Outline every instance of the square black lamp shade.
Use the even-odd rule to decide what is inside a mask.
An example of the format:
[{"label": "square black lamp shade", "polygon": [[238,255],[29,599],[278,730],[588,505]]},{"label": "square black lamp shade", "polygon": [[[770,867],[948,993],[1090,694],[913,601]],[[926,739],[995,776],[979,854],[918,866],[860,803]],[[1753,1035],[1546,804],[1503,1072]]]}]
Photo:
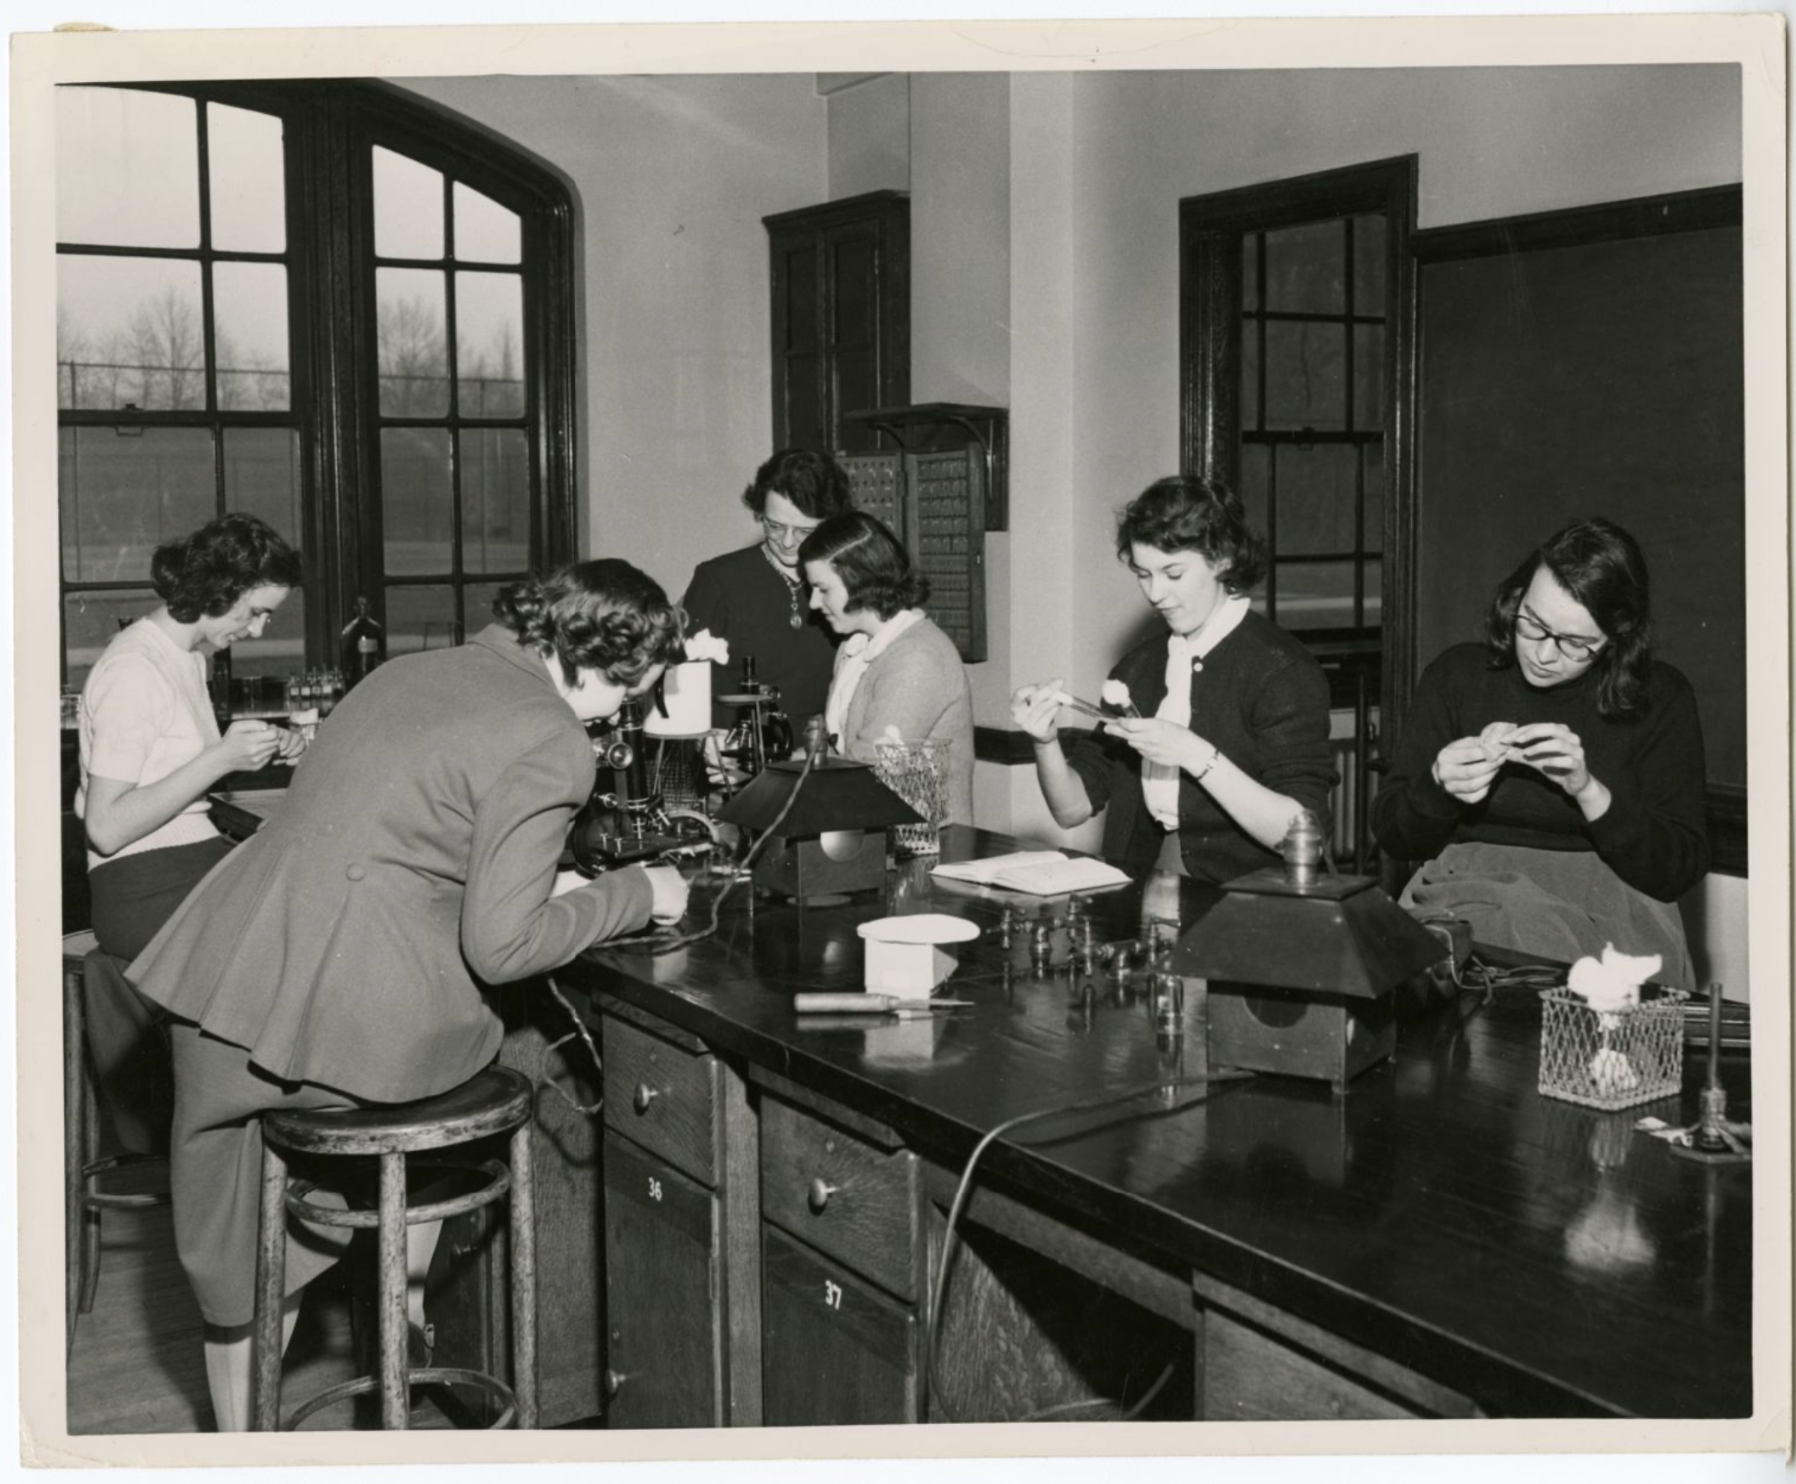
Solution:
[{"label": "square black lamp shade", "polygon": [[1447,948],[1365,876],[1323,876],[1299,886],[1275,866],[1226,883],[1223,897],[1181,938],[1173,962],[1180,973],[1208,980],[1209,1052],[1212,1064],[1325,1079],[1342,1091],[1350,1078],[1388,1056],[1395,1045],[1394,991],[1402,982],[1446,956]]},{"label": "square black lamp shade", "polygon": [[804,764],[792,760],[771,763],[719,811],[718,819],[757,834],[771,826],[790,798],[793,805],[755,863],[753,875],[755,885],[797,898],[854,891],[883,884],[886,864],[886,826],[920,822],[920,814],[881,781],[867,764],[831,757],[815,764],[799,789]]}]

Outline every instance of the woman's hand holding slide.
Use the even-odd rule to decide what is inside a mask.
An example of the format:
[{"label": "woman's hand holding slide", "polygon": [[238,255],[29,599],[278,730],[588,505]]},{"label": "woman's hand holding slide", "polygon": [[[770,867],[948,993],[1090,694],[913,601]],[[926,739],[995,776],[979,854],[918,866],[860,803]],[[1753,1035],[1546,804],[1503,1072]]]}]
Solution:
[{"label": "woman's hand holding slide", "polygon": [[1036,742],[1045,744],[1056,740],[1058,735],[1057,719],[1062,706],[1071,699],[1064,690],[1062,679],[1056,678],[1040,684],[1020,687],[1011,698],[1012,720]]},{"label": "woman's hand holding slide", "polygon": [[1491,746],[1479,737],[1464,737],[1442,748],[1431,769],[1435,781],[1450,795],[1465,805],[1476,804],[1486,797],[1507,755],[1507,750],[1501,745]]},{"label": "woman's hand holding slide", "polygon": [[1209,761],[1214,750],[1212,745],[1178,723],[1157,718],[1124,718],[1107,722],[1104,727],[1106,733],[1120,738],[1150,762],[1195,772]]}]

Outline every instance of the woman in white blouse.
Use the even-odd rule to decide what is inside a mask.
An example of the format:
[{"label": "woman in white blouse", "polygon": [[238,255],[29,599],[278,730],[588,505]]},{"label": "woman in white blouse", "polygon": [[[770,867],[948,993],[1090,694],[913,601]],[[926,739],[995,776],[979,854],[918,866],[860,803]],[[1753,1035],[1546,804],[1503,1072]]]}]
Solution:
[{"label": "woman in white blouse", "polygon": [[[93,931],[102,950],[124,963],[136,957],[189,893],[232,849],[209,820],[207,792],[229,773],[258,769],[274,759],[295,762],[306,745],[297,734],[262,721],[238,720],[221,735],[206,690],[207,657],[201,648],[224,649],[240,638],[256,638],[302,576],[299,556],[266,522],[248,514],[230,514],[154,551],[151,576],[161,605],[114,636],[86,678],[79,728],[80,785],[74,802],[87,836]],[[97,977],[87,987],[88,1040],[101,1092],[121,1143],[140,1150],[154,1146],[157,1134],[139,1110],[137,1056],[158,1013],[135,995],[121,975]]]},{"label": "woman in white blouse", "polygon": [[852,511],[825,519],[805,540],[798,553],[811,593],[810,604],[844,640],[838,650],[824,716],[826,728],[842,756],[874,762],[879,741],[939,741],[947,744],[945,823],[972,824],[973,727],[970,687],[955,644],[921,611],[928,594],[928,581],[913,570],[908,553],[886,526],[865,512]]}]

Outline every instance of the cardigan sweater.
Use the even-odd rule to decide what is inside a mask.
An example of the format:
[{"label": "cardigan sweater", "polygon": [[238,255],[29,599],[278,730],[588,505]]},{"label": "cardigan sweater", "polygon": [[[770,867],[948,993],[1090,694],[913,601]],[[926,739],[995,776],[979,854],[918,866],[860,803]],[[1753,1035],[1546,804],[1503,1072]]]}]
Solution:
[{"label": "cardigan sweater", "polygon": [[[972,824],[973,724],[969,681],[955,645],[926,615],[903,630],[870,662],[849,702],[839,746],[842,755],[871,763],[877,759],[876,743],[887,738],[889,726],[905,741],[946,741],[949,745],[944,823]],[[838,650],[837,668],[846,661],[846,650]]]},{"label": "cardigan sweater", "polygon": [[730,644],[730,665],[713,678],[713,726],[726,729],[737,721],[736,709],[719,698],[732,690],[744,656],[755,658],[758,681],[778,687],[783,712],[793,721],[795,734],[802,734],[804,720],[823,711],[832,673],[836,643],[818,616],[808,609],[808,589],[800,585],[798,601],[803,623],[796,629],[791,626],[792,606],[788,585],[772,568],[759,544],[699,563],[683,600],[688,636],[706,630]]},{"label": "cardigan sweater", "polygon": [[[1329,826],[1328,796],[1337,779],[1329,741],[1329,694],[1326,678],[1307,649],[1258,612],[1249,612],[1234,631],[1192,667],[1191,728],[1248,776],[1314,813],[1326,833]],[[1102,854],[1133,875],[1152,870],[1164,835],[1143,801],[1140,755],[1123,741],[1094,731],[1076,734],[1065,749],[1068,762],[1083,783],[1094,812],[1105,811]],[[1179,832],[1186,871],[1196,879],[1218,884],[1275,862],[1279,854],[1252,837],[1189,774],[1179,779]],[[1125,683],[1137,711],[1151,718],[1164,698],[1169,635],[1162,633],[1128,653],[1109,674]]]},{"label": "cardigan sweater", "polygon": [[[1530,685],[1515,665],[1492,670],[1484,645],[1469,643],[1450,648],[1423,672],[1385,783],[1374,801],[1372,824],[1382,848],[1399,859],[1427,860],[1451,842],[1473,841],[1559,851],[1594,851],[1626,884],[1661,901],[1672,901],[1696,884],[1708,870],[1703,735],[1690,682],[1672,667],[1656,662],[1650,674],[1645,709],[1633,720],[1606,720],[1597,709],[1596,669],[1561,685],[1543,688]],[[1444,745],[1477,735],[1492,722],[1563,722],[1582,742],[1590,775],[1609,789],[1612,803],[1600,818],[1590,822],[1559,784],[1523,762],[1505,764],[1484,800],[1465,807],[1434,780],[1431,767]]]}]

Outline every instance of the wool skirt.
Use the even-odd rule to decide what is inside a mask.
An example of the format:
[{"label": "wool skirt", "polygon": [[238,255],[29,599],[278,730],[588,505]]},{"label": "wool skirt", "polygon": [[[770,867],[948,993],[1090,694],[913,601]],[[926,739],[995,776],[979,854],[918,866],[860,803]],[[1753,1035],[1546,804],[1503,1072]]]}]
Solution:
[{"label": "wool skirt", "polygon": [[1693,992],[1695,976],[1677,904],[1658,901],[1626,884],[1592,851],[1554,851],[1479,842],[1451,843],[1416,873],[1400,896],[1401,905],[1469,920],[1474,940],[1570,963],[1583,956],[1599,957],[1606,943],[1629,955],[1660,954],[1664,964],[1654,982]]}]

